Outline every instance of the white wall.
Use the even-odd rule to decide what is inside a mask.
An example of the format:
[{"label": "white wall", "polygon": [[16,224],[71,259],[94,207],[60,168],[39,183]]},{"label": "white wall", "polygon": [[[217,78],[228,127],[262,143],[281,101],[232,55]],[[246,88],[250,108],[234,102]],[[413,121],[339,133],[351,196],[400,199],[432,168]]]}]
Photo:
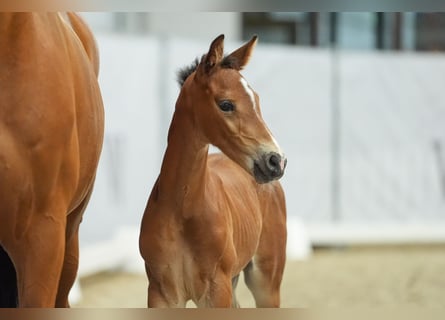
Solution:
[{"label": "white wall", "polygon": [[216,37],[223,32],[227,39],[240,40],[242,33],[241,26],[242,28],[241,14],[237,12],[206,12],[205,14],[198,12],[159,12],[155,13],[149,13],[148,18],[149,29],[151,33],[177,37],[207,41]]},{"label": "white wall", "polygon": [[[180,37],[190,39],[198,39],[207,41],[223,33],[230,39],[236,40],[240,40],[242,35],[242,15],[238,12],[127,12],[123,13],[105,12],[82,12],[81,14],[95,33],[108,33],[115,32],[120,28],[125,29],[127,33],[143,33],[153,35]],[[123,26],[117,27],[116,14],[128,17]]]}]

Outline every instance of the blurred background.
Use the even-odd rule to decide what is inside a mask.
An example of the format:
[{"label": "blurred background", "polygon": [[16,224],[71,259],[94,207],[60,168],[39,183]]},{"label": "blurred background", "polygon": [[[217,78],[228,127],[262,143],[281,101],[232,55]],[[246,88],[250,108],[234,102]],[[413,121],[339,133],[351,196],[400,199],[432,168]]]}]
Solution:
[{"label": "blurred background", "polygon": [[[179,89],[175,72],[207,51],[210,43],[219,34],[224,33],[226,53],[234,50],[254,34],[259,35],[259,43],[248,66],[242,73],[260,97],[263,117],[288,157],[287,171],[282,181],[287,197],[288,221],[288,260],[283,285],[283,306],[294,307],[398,304],[445,305],[445,279],[442,275],[445,265],[445,13],[382,12],[329,13],[287,12],[244,13],[240,12],[213,13],[96,12],[81,13],[95,34],[101,57],[100,83],[106,112],[105,140],[94,193],[80,229],[81,252],[78,283],[72,293],[72,302],[78,306],[146,306],[146,282],[143,263],[138,251],[139,224],[153,184],[157,177],[166,145],[168,129]],[[241,306],[254,306],[246,289],[241,287]]]}]

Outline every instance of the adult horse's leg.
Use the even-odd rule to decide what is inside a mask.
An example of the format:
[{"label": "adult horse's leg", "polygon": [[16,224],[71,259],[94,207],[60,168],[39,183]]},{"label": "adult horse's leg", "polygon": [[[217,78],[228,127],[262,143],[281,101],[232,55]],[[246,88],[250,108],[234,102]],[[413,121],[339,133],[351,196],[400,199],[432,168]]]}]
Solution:
[{"label": "adult horse's leg", "polygon": [[55,307],[62,308],[66,308],[70,307],[68,299],[69,293],[74,283],[77,274],[78,266],[79,249],[78,238],[78,227],[77,229],[70,239],[66,243],[65,255],[64,257],[63,266],[56,299]]},{"label": "adult horse's leg", "polygon": [[0,245],[0,308],[10,308],[17,307],[18,303],[17,280],[15,268],[9,256],[5,250]]},{"label": "adult horse's leg", "polygon": [[[18,285],[19,303],[19,307],[54,307],[62,268],[65,250],[65,242],[66,208],[59,206],[54,206],[51,208],[44,209],[40,214],[36,214],[30,222],[30,227],[18,242],[11,244],[11,259],[15,262],[16,268]],[[60,212],[60,214],[54,214],[51,212]]]},{"label": "adult horse's leg", "polygon": [[77,273],[79,260],[79,238],[78,240],[79,227],[82,217],[90,198],[94,186],[92,185],[86,197],[76,209],[67,216],[66,237],[66,245],[63,265],[56,301],[56,307],[70,307],[68,299],[69,293],[75,281]]}]

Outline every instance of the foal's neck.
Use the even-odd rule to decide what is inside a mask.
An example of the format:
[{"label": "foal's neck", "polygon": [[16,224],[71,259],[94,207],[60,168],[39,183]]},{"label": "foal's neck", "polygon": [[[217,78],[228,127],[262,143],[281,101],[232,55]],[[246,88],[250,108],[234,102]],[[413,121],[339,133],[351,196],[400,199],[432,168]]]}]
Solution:
[{"label": "foal's neck", "polygon": [[173,200],[177,203],[183,204],[186,197],[194,199],[202,195],[204,190],[207,172],[208,145],[203,139],[197,127],[193,122],[192,116],[185,110],[178,107],[173,116],[169,131],[167,148],[164,157],[159,178],[159,190],[161,197],[169,201]]}]

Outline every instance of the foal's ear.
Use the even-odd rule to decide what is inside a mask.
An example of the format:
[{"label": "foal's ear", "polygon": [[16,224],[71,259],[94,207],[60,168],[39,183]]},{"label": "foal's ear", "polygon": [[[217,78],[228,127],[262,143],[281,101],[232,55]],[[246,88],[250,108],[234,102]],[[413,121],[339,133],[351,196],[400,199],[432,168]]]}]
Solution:
[{"label": "foal's ear", "polygon": [[203,67],[205,72],[207,73],[216,65],[220,63],[223,58],[224,50],[224,34],[220,34],[216,39],[214,39],[210,46],[209,50],[207,54],[203,56],[203,58],[201,62],[201,67]]},{"label": "foal's ear", "polygon": [[230,64],[230,67],[235,68],[233,69],[239,70],[243,69],[247,64],[249,61],[258,39],[258,35],[254,35],[248,42],[241,47],[234,51],[224,59]]}]

